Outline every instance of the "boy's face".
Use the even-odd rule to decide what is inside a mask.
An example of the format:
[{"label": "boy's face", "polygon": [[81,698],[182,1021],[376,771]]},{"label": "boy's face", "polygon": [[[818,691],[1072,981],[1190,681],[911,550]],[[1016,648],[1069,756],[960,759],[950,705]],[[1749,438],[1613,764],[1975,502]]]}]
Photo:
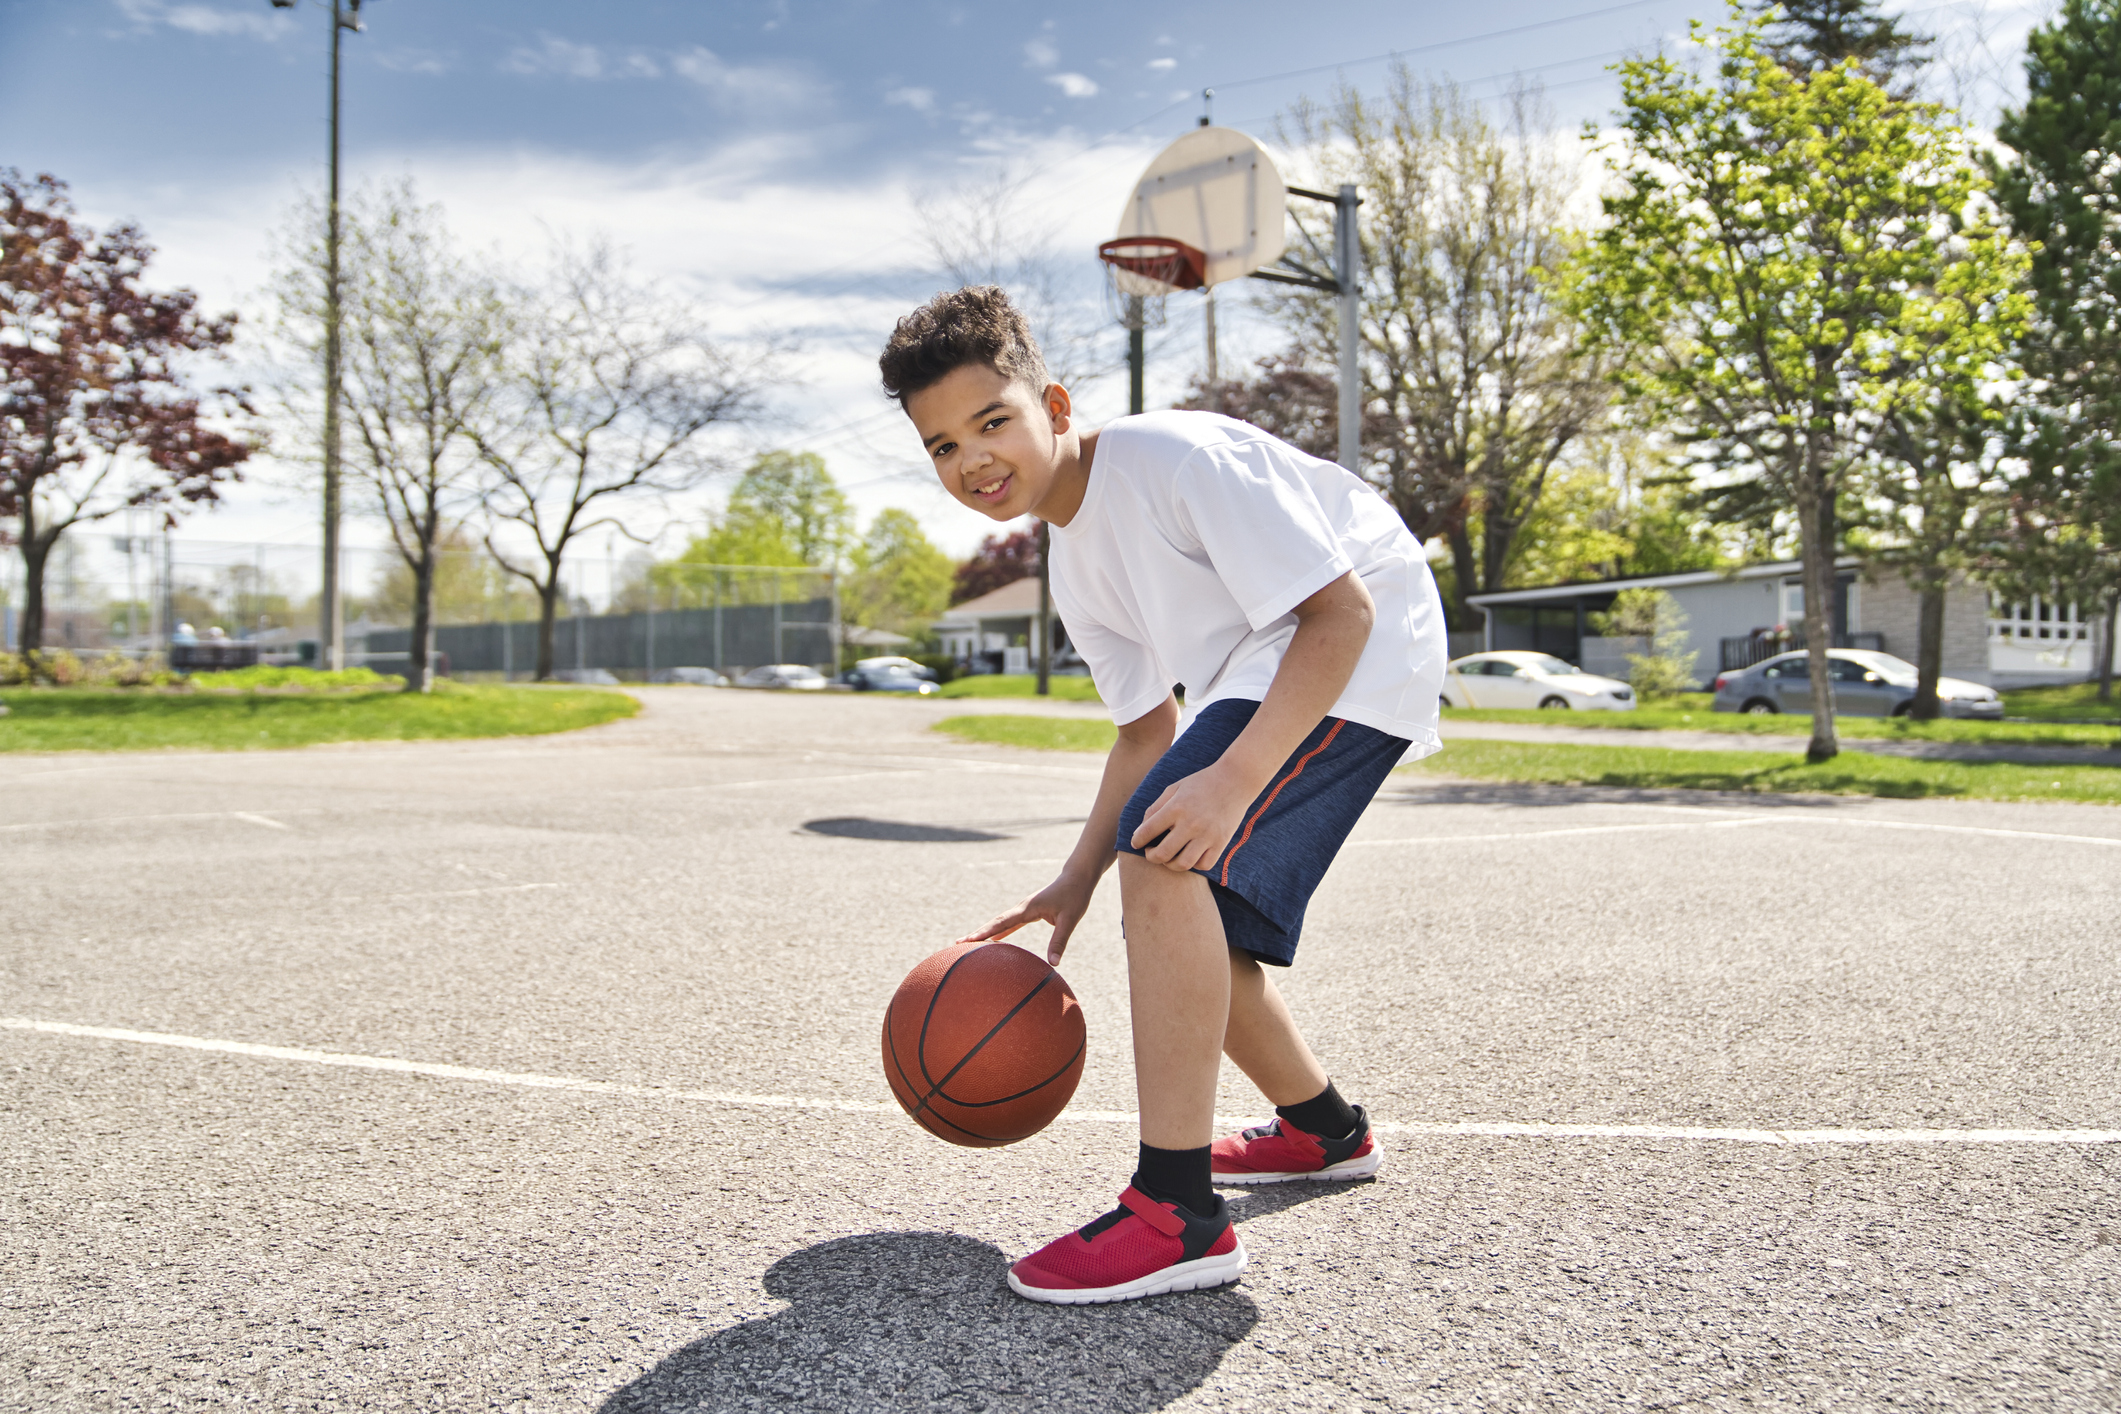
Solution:
[{"label": "boy's face", "polygon": [[1069,429],[1071,410],[1067,393],[1057,384],[1049,385],[1041,398],[1025,385],[986,365],[960,366],[932,387],[907,397],[904,407],[923,441],[944,488],[960,502],[997,521],[1007,522],[1035,512],[1050,492],[1066,451],[1063,439]]}]

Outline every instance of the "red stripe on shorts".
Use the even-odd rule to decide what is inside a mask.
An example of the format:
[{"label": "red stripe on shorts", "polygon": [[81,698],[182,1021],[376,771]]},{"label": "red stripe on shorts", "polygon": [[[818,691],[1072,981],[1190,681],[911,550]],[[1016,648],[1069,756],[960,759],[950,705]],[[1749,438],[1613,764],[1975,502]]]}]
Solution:
[{"label": "red stripe on shorts", "polygon": [[1299,776],[1309,761],[1325,750],[1333,741],[1344,724],[1345,719],[1336,719],[1325,737],[1318,746],[1298,760],[1294,768],[1274,786],[1260,806],[1247,820],[1241,837],[1224,858],[1219,881],[1224,887],[1228,886],[1230,868],[1236,854],[1249,840],[1255,825],[1271,806],[1281,789]]}]

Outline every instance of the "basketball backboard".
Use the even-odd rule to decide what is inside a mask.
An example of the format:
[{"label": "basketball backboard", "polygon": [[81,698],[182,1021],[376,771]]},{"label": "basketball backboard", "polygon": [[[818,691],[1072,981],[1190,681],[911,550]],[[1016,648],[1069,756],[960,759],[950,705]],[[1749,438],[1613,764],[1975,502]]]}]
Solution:
[{"label": "basketball backboard", "polygon": [[1114,280],[1121,294],[1162,297],[1182,288],[1206,288],[1246,276],[1279,260],[1285,247],[1286,185],[1271,158],[1251,136],[1229,128],[1199,127],[1180,136],[1150,163],[1129,199],[1118,224],[1117,237],[1156,237],[1181,243],[1199,258],[1187,260],[1182,278],[1168,282],[1145,272],[1159,268],[1145,261],[1114,262]]}]

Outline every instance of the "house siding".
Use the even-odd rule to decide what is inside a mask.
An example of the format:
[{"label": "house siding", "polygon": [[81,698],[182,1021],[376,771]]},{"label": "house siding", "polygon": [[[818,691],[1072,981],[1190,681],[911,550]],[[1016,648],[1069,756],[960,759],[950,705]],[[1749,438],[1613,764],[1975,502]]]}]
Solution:
[{"label": "house siding", "polygon": [[1744,637],[1759,628],[1771,628],[1780,621],[1779,602],[1781,576],[1678,587],[1668,592],[1687,616],[1688,649],[1695,654],[1691,671],[1698,683],[1711,681],[1720,669],[1720,641],[1726,637]]},{"label": "house siding", "polygon": [[[1941,662],[1942,675],[1988,684],[1991,670],[1988,630],[1988,598],[1985,592],[1954,574],[1947,591]],[[1919,656],[1919,598],[1902,576],[1889,574],[1864,582],[1860,602],[1860,630],[1883,633],[1885,651],[1913,663]]]}]

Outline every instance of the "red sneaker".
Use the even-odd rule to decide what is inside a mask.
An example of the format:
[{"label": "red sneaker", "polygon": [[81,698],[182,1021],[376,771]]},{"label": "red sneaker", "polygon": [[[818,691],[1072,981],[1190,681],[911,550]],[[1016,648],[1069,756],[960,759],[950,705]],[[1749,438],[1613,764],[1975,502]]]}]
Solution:
[{"label": "red sneaker", "polygon": [[1327,1139],[1299,1129],[1280,1118],[1214,1142],[1211,1152],[1213,1180],[1217,1185],[1251,1185],[1295,1180],[1344,1181],[1370,1177],[1379,1170],[1382,1155],[1373,1140],[1365,1111],[1359,1105],[1353,1107],[1359,1123],[1351,1134],[1341,1139]]},{"label": "red sneaker", "polygon": [[1016,1262],[1009,1271],[1009,1284],[1020,1296],[1048,1303],[1083,1304],[1110,1302],[1225,1285],[1238,1279],[1248,1260],[1229,1217],[1227,1202],[1218,1196],[1214,1213],[1202,1217],[1175,1203],[1157,1201],[1130,1186],[1120,1196],[1120,1207]]}]

